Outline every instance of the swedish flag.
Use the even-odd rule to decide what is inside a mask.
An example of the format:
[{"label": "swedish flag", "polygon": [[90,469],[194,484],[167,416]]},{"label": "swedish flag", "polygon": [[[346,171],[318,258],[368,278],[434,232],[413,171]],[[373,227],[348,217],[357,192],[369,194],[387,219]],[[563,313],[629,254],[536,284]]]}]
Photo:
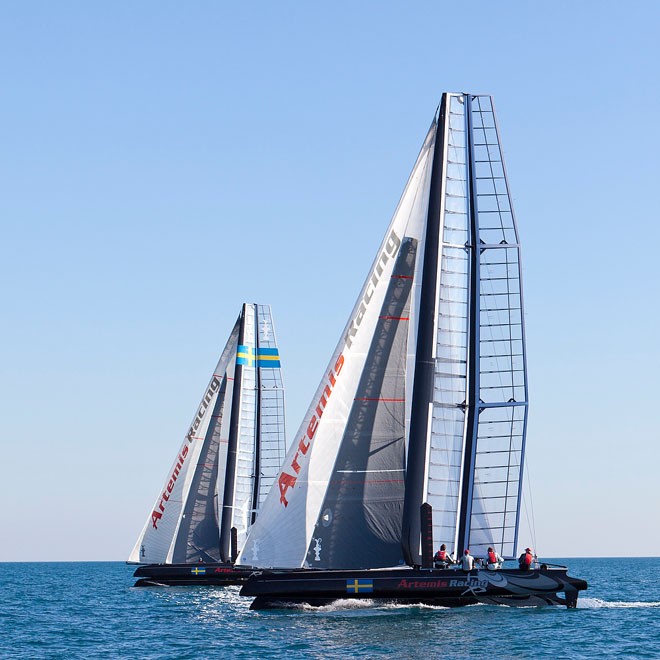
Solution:
[{"label": "swedish flag", "polygon": [[254,367],[255,365],[255,352],[253,347],[245,345],[238,345],[237,350],[237,357],[236,364],[245,366]]},{"label": "swedish flag", "polygon": [[257,366],[261,368],[280,368],[280,360],[278,348],[257,348]]},{"label": "swedish flag", "polygon": [[195,575],[204,575],[206,571],[206,569],[204,568],[195,567],[191,569],[191,573]]},{"label": "swedish flag", "polygon": [[346,593],[368,593],[373,592],[373,580],[369,579],[346,579]]}]

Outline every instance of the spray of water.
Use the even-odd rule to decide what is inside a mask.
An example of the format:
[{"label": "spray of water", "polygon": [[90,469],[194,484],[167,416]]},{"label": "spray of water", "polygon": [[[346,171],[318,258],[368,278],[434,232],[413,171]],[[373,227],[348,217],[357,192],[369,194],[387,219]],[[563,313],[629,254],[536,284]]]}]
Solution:
[{"label": "spray of water", "polygon": [[634,608],[660,608],[660,601],[652,601],[648,602],[640,601],[606,601],[596,598],[581,597],[578,601],[578,608],[583,609],[610,609],[623,608],[627,609]]}]

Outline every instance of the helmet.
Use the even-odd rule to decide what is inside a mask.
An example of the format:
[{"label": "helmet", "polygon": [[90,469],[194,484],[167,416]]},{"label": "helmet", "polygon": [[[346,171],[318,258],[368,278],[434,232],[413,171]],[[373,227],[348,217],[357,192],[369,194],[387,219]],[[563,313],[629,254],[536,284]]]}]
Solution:
[{"label": "helmet", "polygon": [[525,550],[526,552],[530,552],[532,551],[531,548],[527,547]]}]

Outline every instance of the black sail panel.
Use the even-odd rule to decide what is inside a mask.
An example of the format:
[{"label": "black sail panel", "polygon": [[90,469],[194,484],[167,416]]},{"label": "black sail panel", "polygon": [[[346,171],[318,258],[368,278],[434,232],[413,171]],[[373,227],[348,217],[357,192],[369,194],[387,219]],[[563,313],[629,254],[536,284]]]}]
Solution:
[{"label": "black sail panel", "polygon": [[405,456],[405,372],[410,304],[417,243],[415,239],[405,238],[402,243],[355,396],[333,472],[307,555],[308,566],[316,568],[358,568],[392,566],[403,563],[400,539],[404,494]]},{"label": "black sail panel", "polygon": [[226,374],[222,381],[210,423],[193,477],[190,491],[191,495],[186,503],[181,520],[173,555],[173,563],[189,563],[201,560],[206,561],[219,561],[220,557],[218,518],[216,514],[216,486],[218,478],[218,457],[220,437],[227,382]]}]

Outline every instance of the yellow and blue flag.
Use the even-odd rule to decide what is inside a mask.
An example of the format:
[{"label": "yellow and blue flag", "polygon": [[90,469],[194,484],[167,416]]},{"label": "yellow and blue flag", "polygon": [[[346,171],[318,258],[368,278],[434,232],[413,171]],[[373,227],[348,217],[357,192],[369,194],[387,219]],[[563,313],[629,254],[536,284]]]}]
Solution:
[{"label": "yellow and blue flag", "polygon": [[346,593],[368,593],[373,592],[373,579],[346,579]]},{"label": "yellow and blue flag", "polygon": [[205,568],[195,567],[191,569],[191,573],[195,575],[204,575],[206,571],[206,569]]},{"label": "yellow and blue flag", "polygon": [[280,368],[280,360],[278,348],[258,348],[257,353],[257,366],[261,368]]},{"label": "yellow and blue flag", "polygon": [[237,359],[236,364],[250,367],[269,368],[280,368],[280,358],[278,348],[258,348],[256,352],[253,347],[246,345],[238,345],[237,350]]},{"label": "yellow and blue flag", "polygon": [[255,365],[255,351],[252,346],[242,345],[238,345],[237,350],[237,357],[236,364],[245,366],[254,367]]}]

